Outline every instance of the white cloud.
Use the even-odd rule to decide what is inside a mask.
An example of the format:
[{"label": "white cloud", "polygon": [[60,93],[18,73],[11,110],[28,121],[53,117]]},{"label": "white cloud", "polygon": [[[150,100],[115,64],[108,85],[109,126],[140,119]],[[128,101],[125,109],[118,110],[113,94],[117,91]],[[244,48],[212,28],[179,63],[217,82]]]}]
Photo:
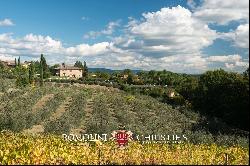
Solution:
[{"label": "white cloud", "polygon": [[194,16],[206,22],[212,23],[216,23],[222,25],[228,24],[231,21],[242,21],[249,22],[249,1],[247,0],[204,0],[201,6],[196,8],[194,14]]},{"label": "white cloud", "polygon": [[110,43],[106,42],[101,42],[103,43],[98,43],[93,45],[83,44],[78,45],[74,47],[65,48],[65,53],[66,55],[75,56],[83,56],[100,55],[108,52],[109,50]]},{"label": "white cloud", "polygon": [[49,61],[58,63],[58,61],[71,60],[78,57],[87,56],[96,56],[107,53],[108,52],[110,43],[106,42],[98,43],[92,45],[84,44],[80,44],[73,47],[64,47],[60,40],[56,40],[54,39],[49,36],[46,36],[30,34],[27,35],[22,38],[13,38],[13,34],[0,34],[0,53],[1,57],[7,55],[9,56],[5,56],[9,58],[13,57],[20,56],[28,58],[39,58],[41,53],[45,54],[49,60]]},{"label": "white cloud", "polygon": [[114,46],[120,48],[121,50],[125,50],[135,57],[134,59],[139,61],[142,63],[134,63],[134,65],[142,67],[147,70],[154,69],[160,70],[163,69],[179,72],[197,73],[205,71],[207,68],[207,64],[206,60],[201,53],[201,49],[210,45],[218,37],[215,31],[210,29],[205,23],[200,21],[193,17],[190,11],[180,6],[171,8],[163,8],[159,11],[150,13],[144,13],[142,19],[138,20],[131,18],[127,26],[127,33],[126,35],[113,38]]},{"label": "white cloud", "polygon": [[[0,34],[0,59],[4,60],[9,59],[13,59],[16,57],[21,56],[22,59],[27,58],[35,60],[39,59],[41,53],[43,53],[46,57],[49,64],[65,62],[71,64],[80,59],[90,58],[91,60],[87,62],[90,67],[104,67],[116,69],[122,69],[126,68],[152,70],[150,69],[161,70],[165,69],[176,72],[195,73],[200,73],[210,69],[208,64],[219,63],[227,69],[231,66],[230,69],[235,70],[238,68],[245,68],[248,64],[247,60],[242,60],[242,56],[238,55],[218,56],[204,57],[200,54],[184,54],[165,56],[158,58],[151,56],[145,56],[135,49],[133,50],[116,47],[116,45],[112,42],[102,42],[91,45],[87,44],[81,44],[70,47],[66,47],[59,41],[54,39],[49,36],[45,36],[29,34],[21,38],[13,38],[13,34]],[[131,41],[127,43],[133,42]]]},{"label": "white cloud", "polygon": [[[194,8],[194,13],[180,6],[170,8],[164,8],[155,12],[144,13],[142,18],[137,20],[132,18],[124,28],[124,33],[117,37],[109,37],[111,41],[92,44],[83,43],[69,47],[66,47],[60,40],[56,40],[49,36],[29,34],[21,38],[14,38],[12,33],[8,33],[0,34],[0,57],[6,57],[25,56],[34,59],[39,57],[41,53],[44,53],[49,63],[62,63],[60,62],[72,63],[80,59],[88,59],[87,63],[91,67],[104,67],[117,69],[132,68],[130,69],[161,70],[165,69],[176,72],[195,73],[200,73],[210,69],[218,68],[219,67],[230,70],[240,71],[244,70],[249,63],[238,54],[232,55],[225,55],[207,56],[202,53],[202,49],[213,44],[214,39],[221,38],[227,40],[232,40],[235,46],[243,48],[248,48],[249,43],[248,39],[249,33],[249,29],[247,23],[241,25],[234,31],[227,33],[219,33],[209,28],[208,23],[205,19],[194,14],[202,8]],[[91,31],[85,35],[85,38],[95,38],[101,35],[111,35],[115,32],[115,28],[120,26],[120,21],[115,21],[109,23],[104,30],[98,31]],[[192,4],[195,6],[198,4]]]},{"label": "white cloud", "polygon": [[225,63],[226,70],[227,69],[228,69],[232,71],[233,70],[237,70],[238,67],[239,69],[244,68],[245,69],[249,67],[249,63],[247,62],[237,62],[235,63]]},{"label": "white cloud", "polygon": [[106,28],[107,29],[105,29],[102,31],[100,31],[104,34],[110,35],[111,34],[114,32],[115,27],[119,27],[120,25],[121,20],[120,20],[113,22],[109,22]]},{"label": "white cloud", "polygon": [[[0,60],[4,61],[13,60],[14,60],[15,57],[11,55],[7,54],[4,54],[0,53]],[[17,58],[17,57],[16,56],[16,58]]]},{"label": "white cloud", "polygon": [[[215,56],[211,56],[206,58],[207,62],[208,63],[212,64],[216,62],[221,64],[223,65],[224,63],[225,69],[234,70],[239,70],[246,69],[249,65],[249,64],[248,60],[243,60],[241,56],[237,54],[233,54],[235,55],[227,55]],[[222,67],[223,69],[223,66]]]},{"label": "white cloud", "polygon": [[242,24],[237,27],[235,31],[231,31],[227,33],[222,33],[220,34],[220,38],[225,39],[223,40],[228,40],[233,41],[234,46],[241,48],[245,48],[249,49],[249,24]]},{"label": "white cloud", "polygon": [[10,42],[11,41],[11,37],[12,33],[2,33],[4,34],[0,34],[0,42]]},{"label": "white cloud", "polygon": [[102,35],[111,35],[115,30],[115,28],[120,26],[120,24],[121,20],[117,20],[117,21],[112,22],[114,21],[109,22],[105,29],[104,29],[100,31],[91,31],[86,34],[83,37],[86,39],[90,39],[88,38],[94,39],[99,36]]},{"label": "white cloud", "polygon": [[238,27],[235,32],[235,40],[234,38],[236,46],[243,48],[249,48],[249,24],[246,24],[242,25],[238,26]]},{"label": "white cloud", "polygon": [[228,69],[233,70],[231,69],[235,68],[235,65],[234,64],[226,63],[225,62],[225,67]]},{"label": "white cloud", "polygon": [[163,8],[159,11],[150,13],[144,13],[142,19],[138,20],[131,18],[126,27],[126,31],[127,33],[121,36],[112,38],[113,43],[112,48],[105,57],[112,60],[110,61],[103,61],[102,57],[96,58],[93,65],[100,65],[116,68],[120,66],[135,68],[142,68],[147,70],[154,69],[158,70],[165,69],[177,72],[196,73],[200,73],[210,69],[219,68],[217,67],[228,69],[225,64],[232,64],[238,67],[243,67],[247,62],[239,55],[230,55],[212,56],[209,58],[201,53],[202,49],[212,44],[215,39],[219,37],[215,30],[211,30],[208,26],[207,23],[193,16],[193,13],[186,9],[180,6],[171,8]]},{"label": "white cloud", "polygon": [[249,67],[249,62],[239,62],[241,61],[237,62],[236,61],[235,65],[241,67]]},{"label": "white cloud", "polygon": [[207,25],[200,21],[194,18],[189,10],[179,6],[171,8],[163,8],[159,11],[150,13],[143,13],[144,21],[138,22],[137,23],[133,22],[133,24],[129,23],[129,29],[132,35],[137,37],[143,40],[144,44],[143,49],[150,51],[164,51],[165,54],[161,55],[163,56],[183,54],[196,54],[203,48],[208,46],[212,44],[214,39],[216,39],[217,35],[215,31],[210,29]]},{"label": "white cloud", "polygon": [[62,55],[61,56],[61,57],[65,57],[62,52],[63,51],[63,47],[61,42],[57,40],[55,40],[48,36],[44,36],[38,35],[29,34],[21,38],[13,38],[13,34],[0,34],[0,54],[8,55],[7,58],[21,56],[26,58],[33,59],[39,58],[40,54],[43,53],[50,56],[48,57],[49,61],[53,60],[56,58],[60,59],[61,58],[56,56]]},{"label": "white cloud", "polygon": [[14,24],[11,20],[6,18],[7,19],[1,20],[0,21],[0,26],[13,26]]},{"label": "white cloud", "polygon": [[211,56],[207,58],[206,59],[210,62],[238,62],[242,59],[240,55],[236,54],[234,55],[229,55],[225,56],[227,55],[217,56]]}]

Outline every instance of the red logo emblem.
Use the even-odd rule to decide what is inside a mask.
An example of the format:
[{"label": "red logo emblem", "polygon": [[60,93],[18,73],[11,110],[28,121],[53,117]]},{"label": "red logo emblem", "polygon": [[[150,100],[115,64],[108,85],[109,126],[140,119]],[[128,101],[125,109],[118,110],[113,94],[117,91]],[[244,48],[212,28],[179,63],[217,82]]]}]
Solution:
[{"label": "red logo emblem", "polygon": [[112,137],[115,141],[116,140],[117,143],[119,147],[124,147],[128,145],[128,141],[131,140],[132,140],[132,134],[134,134],[130,131],[125,130],[125,127],[124,127],[119,130],[113,131],[112,133]]}]

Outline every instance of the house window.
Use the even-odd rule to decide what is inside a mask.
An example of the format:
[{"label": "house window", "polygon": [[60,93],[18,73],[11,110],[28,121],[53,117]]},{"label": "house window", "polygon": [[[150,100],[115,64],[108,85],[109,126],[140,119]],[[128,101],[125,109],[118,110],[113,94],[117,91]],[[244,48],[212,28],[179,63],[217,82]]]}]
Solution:
[{"label": "house window", "polygon": [[69,71],[72,72],[72,70]]},{"label": "house window", "polygon": [[63,75],[64,77],[66,73],[63,73]]}]

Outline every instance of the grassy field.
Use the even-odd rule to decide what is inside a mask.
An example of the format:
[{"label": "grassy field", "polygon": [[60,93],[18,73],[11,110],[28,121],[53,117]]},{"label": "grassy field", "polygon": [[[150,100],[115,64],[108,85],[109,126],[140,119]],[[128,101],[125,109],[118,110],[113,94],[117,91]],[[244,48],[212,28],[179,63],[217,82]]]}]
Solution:
[{"label": "grassy field", "polygon": [[[14,85],[14,80],[0,79],[0,131],[9,131],[0,133],[0,164],[71,164],[173,164],[247,164],[249,161],[249,143],[248,138],[235,135],[227,135],[223,134],[213,135],[199,126],[202,118],[199,114],[188,110],[178,108],[174,108],[170,105],[161,103],[157,100],[151,97],[142,95],[132,95],[114,88],[91,85],[47,83],[44,87],[28,87],[21,89],[17,89]],[[118,149],[114,142],[106,142],[101,145],[92,143],[70,142],[62,139],[62,134],[101,133],[105,133],[110,134],[113,130],[117,130],[119,125],[124,125],[135,134],[185,134],[188,140],[182,144],[177,145],[169,144],[155,144],[145,145],[135,141],[130,143],[129,147],[124,150]]]}]

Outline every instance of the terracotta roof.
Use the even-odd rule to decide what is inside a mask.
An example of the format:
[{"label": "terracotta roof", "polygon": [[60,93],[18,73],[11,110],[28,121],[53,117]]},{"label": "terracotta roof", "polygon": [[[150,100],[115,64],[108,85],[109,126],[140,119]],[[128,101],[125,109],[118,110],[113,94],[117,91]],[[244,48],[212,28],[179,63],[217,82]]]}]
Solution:
[{"label": "terracotta roof", "polygon": [[31,61],[26,61],[22,64],[31,64],[33,62]]},{"label": "terracotta roof", "polygon": [[6,64],[7,65],[15,65],[15,61],[1,61],[1,62]]},{"label": "terracotta roof", "polygon": [[82,70],[82,68],[71,66],[61,66],[57,68],[54,69],[65,70]]}]

